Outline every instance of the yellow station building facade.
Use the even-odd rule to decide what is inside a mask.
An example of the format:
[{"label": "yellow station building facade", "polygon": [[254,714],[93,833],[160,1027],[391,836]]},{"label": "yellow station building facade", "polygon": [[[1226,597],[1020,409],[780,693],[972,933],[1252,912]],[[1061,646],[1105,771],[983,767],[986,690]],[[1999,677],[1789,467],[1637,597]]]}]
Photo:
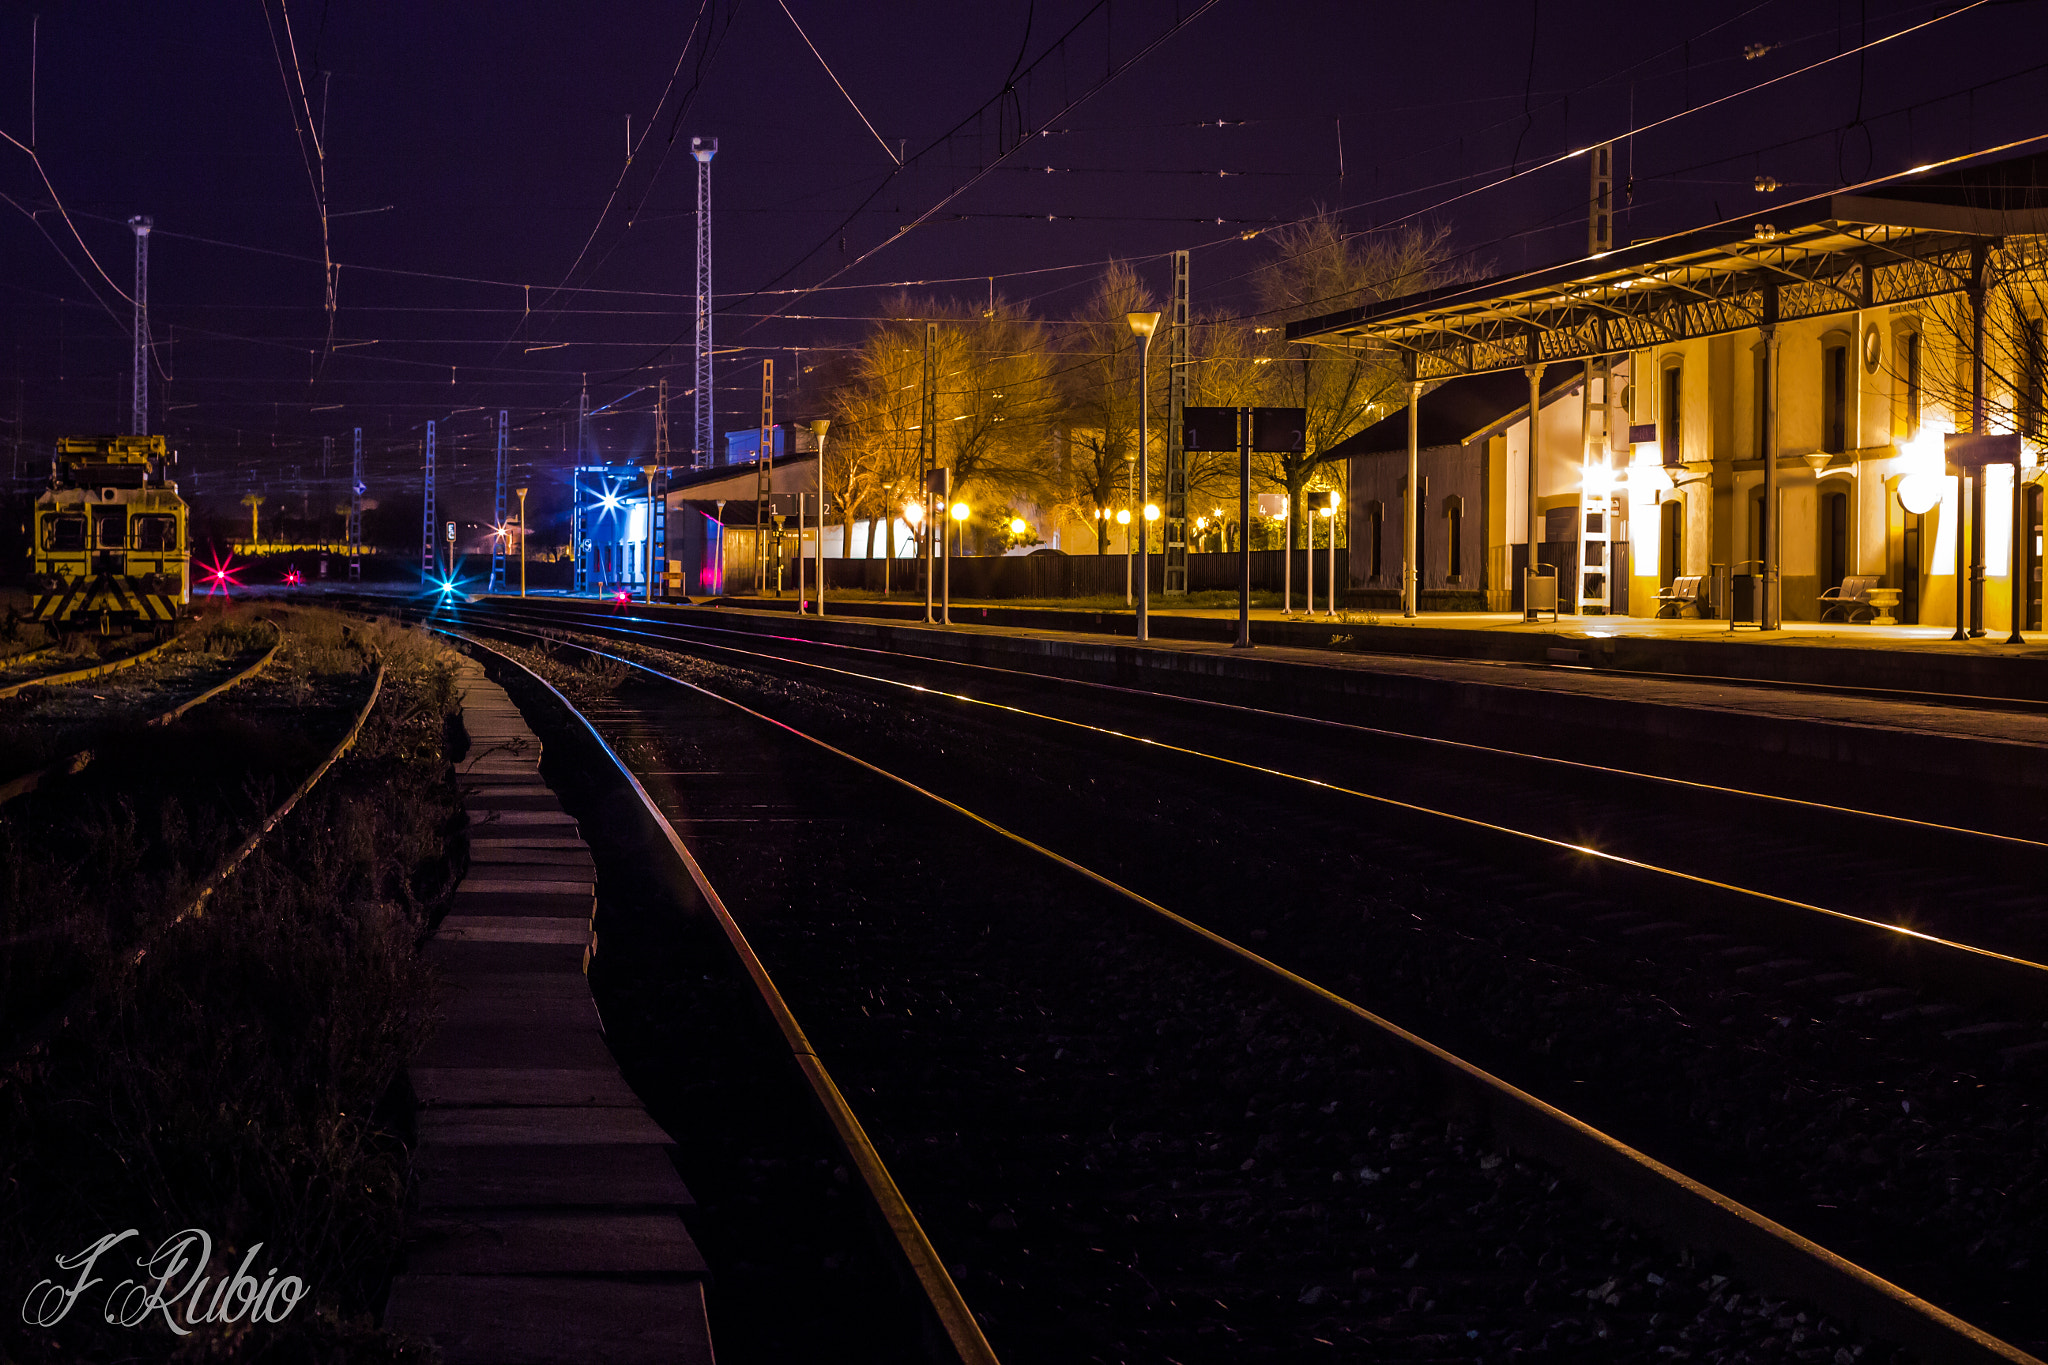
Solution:
[{"label": "yellow station building facade", "polygon": [[[1529,549],[1556,573],[1563,613],[1702,614],[1762,622],[1820,619],[1847,579],[1875,579],[1879,601],[1905,623],[1956,625],[1959,535],[1964,625],[1995,632],[2041,627],[2041,540],[2044,470],[2044,315],[2048,286],[2048,155],[1935,173],[1812,201],[1790,222],[1726,225],[1590,256],[1561,267],[1437,291],[1292,325],[1291,341],[1386,352],[1406,368],[1408,405],[1345,443],[1350,463],[1350,593],[1421,607],[1523,610]],[[1420,491],[1415,557],[1406,546],[1410,470]],[[1701,579],[1693,604],[1673,604],[1674,584]],[[1529,416],[1532,392],[1539,415],[1532,485]],[[1956,442],[1950,434],[2000,434],[2004,441]]]}]

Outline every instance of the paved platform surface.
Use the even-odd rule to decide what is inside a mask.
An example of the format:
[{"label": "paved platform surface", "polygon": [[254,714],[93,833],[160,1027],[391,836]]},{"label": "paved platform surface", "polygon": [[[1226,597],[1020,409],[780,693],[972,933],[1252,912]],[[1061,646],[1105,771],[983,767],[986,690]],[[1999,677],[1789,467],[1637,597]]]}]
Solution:
[{"label": "paved platform surface", "polygon": [[448,1365],[553,1365],[556,1361],[694,1364],[714,1359],[702,1288],[705,1266],[679,1215],[693,1201],[668,1156],[669,1137],[646,1113],[609,1054],[585,975],[594,944],[595,869],[589,849],[539,773],[540,745],[507,695],[467,660],[460,671],[464,724],[472,745],[457,773],[470,823],[471,867],[429,949],[447,984],[443,1018],[410,1070],[418,1103],[419,1209],[409,1233],[405,1271],[393,1284],[384,1325],[433,1339]]}]

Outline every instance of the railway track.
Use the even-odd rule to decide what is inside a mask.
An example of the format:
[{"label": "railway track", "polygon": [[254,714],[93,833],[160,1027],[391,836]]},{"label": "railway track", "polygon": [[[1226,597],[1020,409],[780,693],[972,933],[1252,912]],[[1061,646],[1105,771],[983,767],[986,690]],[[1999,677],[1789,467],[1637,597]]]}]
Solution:
[{"label": "railway track", "polygon": [[[169,725],[191,710],[260,675],[275,659],[284,642],[283,630],[272,621],[274,641],[260,656],[228,677],[187,695],[171,707],[142,720],[144,728]],[[82,746],[53,761],[36,766],[0,782],[0,805],[36,790],[52,778],[78,774],[94,760],[96,750]]]},{"label": "railway track", "polygon": [[[177,641],[178,636],[173,637],[110,659],[97,659],[90,664],[79,665],[52,650],[42,650],[15,658],[0,666],[0,700],[14,696],[31,687],[67,685],[90,680],[147,662],[157,657]],[[23,676],[8,676],[31,663],[36,664],[36,670]]]},{"label": "railway track", "polygon": [[[354,746],[384,690],[385,664],[366,657],[367,687],[360,699],[348,699],[339,736],[317,750],[294,754],[284,760],[284,766],[263,774],[250,770],[239,779],[248,790],[234,793],[234,804],[244,810],[223,811],[224,827],[246,829],[205,866],[178,870],[178,860],[191,856],[167,838],[162,846],[141,846],[153,865],[163,865],[159,889],[176,893],[173,904],[90,906],[89,910],[16,927],[0,944],[17,955],[32,948],[42,955],[29,980],[15,980],[16,997],[5,1044],[0,1046],[0,1081],[25,1075],[24,1069],[109,988],[109,981],[141,961],[165,935],[184,920],[203,914],[219,889]],[[0,804],[35,794],[36,800],[7,808],[20,824],[6,833],[14,845],[71,838],[73,827],[85,817],[74,792],[53,791],[50,778],[85,773],[90,767],[95,789],[87,803],[97,803],[92,819],[104,820],[104,806],[137,804],[155,816],[170,808],[172,823],[161,831],[168,836],[185,817],[173,785],[168,802],[159,788],[172,776],[156,769],[167,753],[192,757],[166,731],[193,710],[263,675],[287,643],[287,632],[271,621],[272,643],[257,659],[120,735],[104,755],[85,749],[0,785]],[[295,784],[280,799],[267,786],[276,779]],[[155,737],[145,756],[133,752],[145,732]],[[304,757],[295,772],[290,757]],[[26,1014],[16,1012],[34,1002],[36,1007]]]},{"label": "railway track", "polygon": [[[1512,1145],[1509,1155],[1487,1169],[1498,1169],[1501,1162],[1513,1163],[1522,1152],[1541,1151],[1556,1165],[1584,1179],[1588,1175],[1604,1180],[1607,1189],[1627,1189],[1632,1208],[1642,1210],[1660,1207],[1661,1200],[1688,1211],[1668,1216],[1682,1239],[1733,1253],[1749,1266],[1765,1268],[1765,1282],[1776,1286],[1798,1284],[1859,1322],[1869,1323],[1871,1311],[1882,1313],[1906,1302],[1899,1294],[1783,1230],[1655,1163],[1628,1152],[1599,1132],[1570,1118],[1565,1111],[1601,1116],[1603,1110],[1621,1112],[1630,1108],[1616,1103],[1614,1078],[1600,1076],[1600,1068],[1580,1064],[1595,1059],[1576,1051],[1583,1043],[1563,1036],[1571,1029],[1557,1029],[1558,1038],[1543,1039],[1551,1045],[1536,1054],[1542,1059],[1535,1066],[1521,1065],[1525,1054],[1511,1054],[1501,1047],[1498,1036],[1502,1019],[1471,1020],[1442,1032],[1436,1028],[1445,1013],[1440,1007],[1445,990],[1456,996],[1482,985],[1477,962],[1500,962],[1504,945],[1510,954],[1526,950],[1549,952],[1550,962],[1529,959],[1554,990],[1548,1003],[1555,1004],[1556,998],[1604,989],[1594,972],[1619,968],[1624,975],[1642,962],[1643,947],[1663,940],[1695,961],[1708,953],[1730,953],[1725,965],[1729,974],[1757,966],[1771,965],[1779,979],[1787,975],[1788,959],[1765,944],[1725,940],[1713,945],[1703,943],[1698,924],[1635,916],[1630,912],[1590,904],[1591,897],[1584,890],[1558,892],[1525,874],[1518,885],[1508,884],[1504,898],[1499,873],[1477,879],[1439,851],[1418,850],[1415,830],[1401,830],[1401,839],[1380,832],[1360,840],[1352,831],[1354,851],[1360,847],[1373,857],[1405,861],[1407,874],[1423,867],[1432,878],[1456,884],[1450,900],[1480,902],[1445,906],[1441,886],[1418,899],[1431,912],[1429,924],[1415,914],[1416,925],[1391,924],[1374,935],[1382,941],[1361,953],[1356,940],[1360,938],[1358,921],[1335,923],[1327,913],[1311,913],[1305,917],[1290,912],[1275,913],[1275,906],[1300,905],[1304,910],[1326,909],[1332,886],[1341,886],[1343,869],[1304,866],[1322,860],[1306,857],[1277,861],[1262,857],[1254,870],[1260,874],[1290,863],[1306,873],[1291,885],[1273,888],[1277,893],[1269,898],[1260,895],[1240,878],[1218,874],[1225,840],[1198,835],[1180,841],[1175,858],[1162,858],[1157,851],[1118,849],[1133,841],[1133,819],[1156,826],[1163,819],[1171,828],[1176,815],[1217,809],[1213,793],[1197,789],[1206,784],[1216,785],[1216,771],[1227,771],[1224,786],[1236,788],[1230,799],[1253,809],[1239,816],[1237,823],[1256,822],[1269,808],[1280,816],[1276,828],[1303,834],[1302,843],[1311,848],[1330,832],[1331,816],[1327,810],[1304,813],[1304,804],[1326,805],[1366,799],[1354,792],[1338,791],[1322,779],[1311,779],[1312,789],[1298,780],[1299,774],[1283,774],[1271,762],[1255,765],[1168,745],[1146,737],[1131,738],[1131,730],[1091,722],[1085,730],[1071,717],[1050,718],[1043,709],[1043,680],[1020,681],[1018,685],[1036,689],[1040,706],[1035,710],[1003,703],[998,711],[987,705],[971,705],[946,694],[954,688],[934,691],[929,683],[908,685],[922,690],[922,696],[907,702],[900,695],[884,706],[873,695],[875,689],[899,694],[905,684],[902,678],[883,679],[871,671],[864,678],[847,678],[843,669],[826,682],[792,682],[791,673],[817,672],[815,660],[796,658],[795,642],[777,642],[785,651],[777,658],[756,658],[744,670],[723,665],[709,671],[699,661],[661,667],[638,656],[634,644],[599,650],[643,671],[644,686],[652,686],[656,674],[668,675],[663,685],[669,692],[693,687],[700,698],[719,697],[718,706],[738,705],[743,697],[752,713],[751,727],[782,726],[786,743],[825,743],[850,760],[873,783],[909,784],[923,795],[914,803],[926,808],[923,821],[930,824],[933,798],[943,798],[948,782],[957,798],[962,791],[986,792],[991,754],[1007,753],[1011,773],[1059,771],[1065,762],[1080,761],[1074,771],[1096,774],[1078,787],[1117,788],[1107,794],[1123,800],[1104,800],[1105,792],[1067,791],[1064,802],[1051,802],[1046,782],[1014,782],[1021,789],[1007,800],[990,801],[977,797],[954,801],[950,815],[957,827],[963,816],[979,822],[983,835],[994,835],[999,827],[1012,859],[1023,849],[1025,862],[1040,866],[1033,878],[1042,888],[1045,882],[1045,869],[1056,865],[1069,884],[1063,888],[1042,889],[1050,904],[1075,896],[1075,883],[1084,881],[1099,895],[1116,902],[1120,913],[1169,924],[1198,949],[1196,956],[1212,955],[1202,968],[1181,968],[1222,974],[1205,979],[1202,985],[1182,981],[1181,990],[1194,989],[1185,999],[1246,988],[1290,997],[1287,1008],[1322,1017],[1319,1026],[1333,1030],[1323,1045],[1340,1049],[1348,1044],[1328,1040],[1356,1039],[1355,1029],[1371,1033],[1376,1049],[1393,1046],[1410,1054],[1407,1064],[1436,1079],[1434,1083],[1445,1092],[1462,1097],[1462,1103],[1487,1116],[1484,1129],[1473,1130],[1462,1138],[1447,1139],[1453,1147],[1458,1141],[1476,1142],[1480,1131],[1495,1134],[1494,1141],[1506,1136]],[[716,826],[723,821],[736,821],[748,827],[751,837],[758,839],[760,821],[756,817],[707,814],[718,807],[713,788],[733,780],[729,775],[722,779],[717,770],[717,746],[703,738],[707,718],[693,712],[685,723],[666,702],[658,706],[637,694],[633,710],[594,709],[591,718],[640,775],[653,797],[672,815],[692,845],[708,839],[715,847],[726,837]],[[769,816],[787,822],[793,847],[780,849],[776,872],[772,877],[757,869],[731,845],[725,854],[700,854],[707,867],[718,866],[712,877],[727,875],[769,884],[759,888],[763,904],[774,904],[778,890],[786,900],[788,888],[779,882],[800,876],[794,853],[809,852],[813,862],[840,875],[872,879],[882,848],[911,850],[920,889],[926,880],[940,875],[934,860],[924,855],[930,843],[901,834],[900,821],[884,822],[887,832],[876,831],[872,818],[850,819],[843,801],[838,815],[823,814],[812,802],[800,803],[811,815]],[[1473,1068],[1444,1049],[1425,1044],[1415,1034],[1403,1034],[1385,1020],[1345,1001],[1344,996],[1385,996],[1400,1007],[1415,1006],[1408,1016],[1418,1032],[1449,1040],[1459,1050],[1476,1043],[1481,1054],[1493,1051],[1518,1065],[1515,1067],[1537,1084],[1532,1089],[1561,1089],[1566,1103],[1548,1106],[1525,1091]],[[1982,1358],[2019,1358],[2016,1352],[1970,1334],[1916,1303],[1910,1310],[1913,1322],[1940,1322],[1942,1331],[1961,1334],[1917,1343],[1930,1358],[1948,1358],[1974,1341],[1968,1349],[1990,1353]],[[1374,1274],[1354,1280],[1349,1288],[1306,1285],[1295,1299],[1295,1307],[1312,1307],[1328,1294],[1333,1304],[1341,1305],[1340,1317],[1355,1318],[1351,1308],[1371,1309],[1382,1289],[1356,1287],[1380,1274],[1377,1264],[1362,1267]],[[593,642],[538,638],[536,632],[547,629],[539,622],[521,625],[499,612],[495,621],[471,623],[531,647],[592,651]],[[1493,924],[1496,934],[1504,932],[1519,942],[1491,941],[1472,931],[1473,915],[1500,917],[1503,900],[1550,903],[1536,905],[1533,920],[1505,927]],[[1135,774],[1158,781],[1157,761],[1164,756],[1172,765],[1170,775],[1180,801],[1136,800],[1122,782]],[[1036,982],[1030,990],[1057,995],[1084,989],[1060,977],[1063,960],[1071,967],[1071,960],[1062,958],[1058,944],[1035,946],[1049,976]],[[790,950],[799,959],[803,941],[824,938],[838,947],[851,941],[827,928],[844,928],[844,915],[828,914],[807,929],[783,922],[781,932],[793,934],[797,947]],[[834,847],[805,848],[813,830],[857,824],[872,840],[858,853],[842,844]],[[950,992],[945,984],[903,985],[916,999],[947,1001],[935,1011],[958,1010],[960,997],[973,989],[956,980]],[[1585,1236],[1587,1246],[1600,1245],[1602,1234],[1580,1227],[1554,1250],[1531,1257],[1540,1266],[1549,1257],[1549,1270],[1567,1263],[1576,1253],[1571,1249],[1571,1236]],[[873,981],[864,986],[859,972],[840,967],[841,992],[870,992],[857,1019],[873,1020]],[[1254,1097],[1246,1106],[1245,1120],[1231,1119],[1218,1146],[1228,1146],[1234,1130],[1257,1115],[1306,1101],[1275,1101],[1262,1107]],[[1343,1169],[1335,1170],[1332,1185],[1378,1186],[1383,1178],[1369,1161],[1348,1177]],[[877,1044],[865,1055],[856,1044],[854,1053],[884,1074],[899,1054],[901,1039],[886,1048]],[[607,629],[641,637],[641,645],[676,650],[674,637],[656,641],[640,626],[608,623]],[[1226,1313],[1221,1320],[1192,1326],[1195,1338],[1179,1343],[1179,1349],[1198,1354],[1204,1324],[1212,1333],[1231,1326],[1232,1314]],[[1129,1033],[1129,1010],[1121,1020],[1099,1022],[1088,1036],[1097,1044],[1118,1033]],[[1342,1068],[1314,1067],[1292,1082],[1328,1088]],[[1102,961],[1142,957],[1147,951],[1126,944],[1099,947]],[[1001,1273],[994,1288],[978,1294],[976,1278],[969,1287],[969,1301],[985,1301],[988,1293],[1007,1302],[1012,1296]],[[1640,1004],[1642,995],[1656,996],[1637,987],[1634,993],[1607,999],[1625,1018]],[[1500,1318],[1487,1317],[1498,1340],[1531,1332],[1528,1325],[1498,1326]],[[974,959],[988,945],[972,937],[952,947]],[[1510,1000],[1520,996],[1522,1003],[1533,994],[1528,979],[1508,983]],[[1374,1134],[1401,1132],[1411,1139],[1420,1131],[1413,1122],[1385,1130],[1379,1124],[1370,1125]],[[1635,1125],[1656,1139],[1669,1124],[1639,1117]],[[1662,1294],[1675,1275],[1658,1274],[1659,1284],[1644,1279],[1637,1288]],[[1533,1305],[1548,1293],[1540,1273],[1525,1293]],[[875,981],[885,979],[893,968],[883,961],[865,961]],[[882,804],[870,791],[855,796],[850,803],[852,810]],[[1714,1144],[1675,1144],[1687,1157],[1704,1151],[1711,1158]],[[1881,984],[1839,992],[1843,996],[1905,989]],[[1877,1334],[1903,1340],[1911,1331],[1893,1322]],[[860,1033],[855,1014],[842,1008],[837,1016],[854,1035]],[[1462,941],[1467,947],[1462,961],[1456,953],[1436,954],[1437,947]],[[1742,1098],[1742,1089],[1720,1086],[1716,1098],[1720,1102]],[[1272,1300],[1271,1288],[1251,1291],[1251,1299],[1279,1308]],[[1326,1100],[1311,1106],[1314,1112],[1329,1114],[1342,1110],[1345,1100],[1324,1109]],[[1298,899],[1294,893],[1320,887],[1323,901]],[[970,1242],[987,1243],[988,1229],[965,1230]],[[1199,863],[1199,872],[1183,868],[1177,874],[1167,863],[1178,861]],[[1723,882],[1714,887],[1715,895],[1738,894],[1742,889]],[[1795,1325],[1781,1330],[1776,1345],[1787,1346],[1790,1332],[1806,1330]],[[928,1112],[921,1117],[926,1124],[943,1125],[943,1112]],[[2024,1331],[2030,1329],[2024,1313],[2004,1315]],[[927,962],[925,970],[937,973],[943,983],[949,967]],[[1363,958],[1380,957],[1381,967],[1393,970],[1363,971],[1369,965]],[[1626,917],[1601,924],[1591,910]],[[1127,1060],[1133,1044],[1128,1038],[1114,1044]],[[1696,1069],[1684,1058],[1675,1059],[1688,1079]],[[1245,1158],[1240,1172],[1258,1168],[1256,1154]],[[1439,970],[1433,973],[1421,971],[1424,958],[1433,958]],[[1762,982],[1772,987],[1801,984],[1773,980],[1765,973]],[[1199,1053],[1209,1042],[1190,1036],[1189,1044]],[[1860,1306],[1850,1302],[1857,1293],[1876,1296]],[[1083,918],[1095,933],[1105,932],[1096,918]],[[1165,902],[1176,902],[1185,918],[1166,911]],[[728,891],[736,906],[752,899],[739,893]],[[1411,1284],[1407,1288],[1435,1293],[1435,1285]],[[1174,1007],[1164,999],[1154,1005],[1163,1015]],[[710,655],[699,636],[692,653]],[[1679,1004],[1697,1009],[1699,1002],[1680,995]],[[986,692],[990,678],[977,679],[976,692]],[[1629,950],[1618,962],[1612,950],[1617,944]],[[1592,1080],[1604,1080],[1596,1090],[1577,1089]],[[1671,1015],[1683,1012],[1668,1002],[1657,1001]],[[760,655],[760,641],[748,641],[747,651]],[[1315,1218],[1314,1214],[1300,1214],[1302,1196],[1292,1206],[1297,1216]],[[832,974],[815,960],[806,970]],[[1687,1291],[1711,1300],[1712,1294],[1692,1286]],[[1714,1304],[1703,1301],[1699,1310],[1713,1316]],[[1734,1038],[1724,1039],[1738,1053],[1744,1045]],[[1134,764],[1129,754],[1141,750],[1144,763]],[[881,725],[860,722],[890,716],[890,722]],[[982,1201],[959,1198],[949,1202],[965,1206]],[[1172,1252],[1153,1245],[1151,1253],[1171,1257]],[[1758,948],[1764,955],[1760,962],[1744,949]],[[1016,754],[1029,755],[1029,763],[1019,768]],[[1066,856],[1048,861],[1054,845]],[[1180,1102],[1199,1108],[1199,1101],[1190,1095]],[[1967,950],[1967,945],[1939,949],[1942,953]],[[718,735],[731,735],[730,725],[716,727]],[[1219,1171],[1202,1176],[1213,1187]],[[1001,1231],[998,1214],[991,1217],[990,1227]],[[688,755],[669,752],[674,746],[689,748]],[[790,917],[787,911],[769,915],[786,922]],[[1560,894],[1575,904],[1563,905],[1553,899]],[[1338,1141],[1359,1142],[1355,1131]],[[1298,1317],[1297,1312],[1278,1312],[1280,1319]],[[1254,959],[1246,944],[1254,945],[1262,956]],[[1241,1202],[1241,1189],[1224,1200]],[[1157,1070],[1157,1059],[1147,1059],[1147,1070]],[[1009,1108],[1014,1102],[982,1097]],[[993,932],[993,922],[984,926],[981,938]],[[1827,971],[1808,972],[1809,977],[1828,977]],[[1206,1221],[1212,1209],[1204,1205],[1200,1216]],[[1105,758],[1100,746],[1119,751]],[[1710,982],[1706,994],[1711,996],[1719,981]],[[1844,985],[1842,979],[1829,983],[1823,989]],[[1213,769],[1205,779],[1198,775],[1204,767]],[[1429,814],[1431,820],[1449,818],[1442,813]],[[1077,737],[1086,734],[1086,743],[1097,748],[1086,748]],[[891,941],[900,944],[906,936],[900,932]],[[1912,1040],[1925,1043],[1924,1029]],[[908,738],[906,730],[917,729],[922,733]],[[1020,730],[1033,730],[1031,738],[1020,736]],[[965,1112],[973,1106],[955,1105],[956,1111]],[[971,1265],[968,1270],[977,1277],[982,1271]],[[1078,1115],[1072,1126],[1086,1127]],[[1933,940],[1912,939],[1914,943],[1933,944]],[[1392,888],[1397,894],[1409,888],[1397,885]],[[1535,1345],[1534,1337],[1516,1344]],[[1261,724],[1271,726],[1273,718],[1262,718]],[[1412,1312],[1424,1299],[1407,1305]],[[986,703],[987,696],[976,696],[976,703]],[[940,1039],[928,1039],[932,1046],[941,1046]],[[1591,1071],[1591,1075],[1572,1075],[1574,1071]],[[1472,1307],[1484,1317],[1490,1310]],[[1755,799],[1757,794],[1741,794],[1743,799]],[[960,1148],[957,1134],[950,1148]],[[1811,1288],[1818,1274],[1820,1290]],[[1120,821],[1116,807],[1126,808]],[[1371,1099],[1356,1102],[1370,1108]],[[1076,828],[1077,824],[1089,827],[1089,833]],[[1852,1293],[1844,1285],[1861,1286]],[[1286,1133],[1280,1134],[1281,1145],[1286,1145]],[[1718,1163],[1726,1168],[1725,1152]],[[968,799],[979,809],[968,810]],[[1881,1251],[1883,1238],[1874,1239]],[[1001,1262],[1000,1251],[990,1253]]]}]

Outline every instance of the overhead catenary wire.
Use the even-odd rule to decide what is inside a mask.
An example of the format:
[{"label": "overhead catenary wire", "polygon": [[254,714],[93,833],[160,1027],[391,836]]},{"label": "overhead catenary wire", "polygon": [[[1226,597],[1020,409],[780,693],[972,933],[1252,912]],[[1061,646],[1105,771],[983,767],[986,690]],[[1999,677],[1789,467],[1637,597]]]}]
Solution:
[{"label": "overhead catenary wire", "polygon": [[789,7],[787,0],[778,0],[778,4],[799,36],[857,116],[894,164],[901,166],[902,158],[892,150],[824,57]]}]

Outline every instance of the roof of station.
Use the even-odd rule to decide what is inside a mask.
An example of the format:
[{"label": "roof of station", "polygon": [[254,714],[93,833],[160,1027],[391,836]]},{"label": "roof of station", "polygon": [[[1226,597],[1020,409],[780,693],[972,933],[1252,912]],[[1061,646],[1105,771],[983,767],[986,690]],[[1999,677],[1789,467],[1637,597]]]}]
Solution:
[{"label": "roof of station", "polygon": [[1873,188],[1803,202],[1798,225],[1720,224],[1541,269],[1443,288],[1291,323],[1287,340],[1400,351],[1425,381],[1511,369],[1534,363],[1581,360],[1782,322],[1953,294],[1965,288],[1985,246],[2001,239],[2026,237],[2025,253],[2040,260],[2048,217],[2048,153],[1889,182]]},{"label": "roof of station", "polygon": [[[1439,384],[1418,400],[1417,449],[1426,450],[1462,445],[1497,434],[1526,416],[1529,405],[1528,380],[1519,371],[1496,371]],[[1409,409],[1403,405],[1329,449],[1325,457],[1334,459],[1407,452]],[[1578,364],[1559,363],[1546,366],[1541,379],[1541,402],[1547,406],[1577,389],[1583,381],[1583,368]]]}]

